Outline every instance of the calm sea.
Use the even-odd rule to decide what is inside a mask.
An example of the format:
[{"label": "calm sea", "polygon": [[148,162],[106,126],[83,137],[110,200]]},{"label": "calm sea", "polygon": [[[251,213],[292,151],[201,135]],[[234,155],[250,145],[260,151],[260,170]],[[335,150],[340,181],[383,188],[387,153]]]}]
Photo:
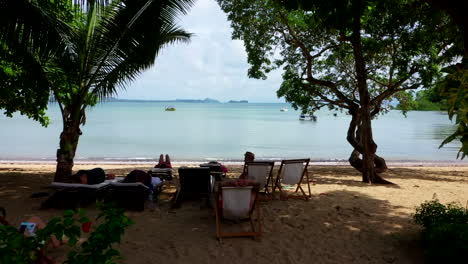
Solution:
[{"label": "calm sea", "polygon": [[[146,161],[155,159],[162,153],[168,153],[175,161],[226,160],[242,160],[244,151],[253,151],[258,158],[267,159],[298,158],[309,157],[315,160],[347,160],[352,149],[345,139],[350,117],[340,113],[336,116],[327,111],[319,112],[317,122],[298,120],[299,114],[286,104],[221,104],[177,103],[171,104],[178,109],[173,112],[163,111],[168,103],[145,102],[112,102],[99,105],[88,111],[86,124],[83,128],[77,152],[77,161]],[[452,144],[441,149],[437,148],[442,140],[454,129],[445,113],[437,112],[410,112],[406,118],[398,111],[392,111],[373,122],[374,135],[378,146],[378,154],[389,160],[400,161],[455,161],[459,144]],[[0,115],[0,160],[5,161],[17,160],[32,161],[54,161],[62,126],[58,106],[52,103],[48,112],[52,122],[47,128],[42,127],[36,122],[18,115],[12,118]],[[290,111],[280,112],[281,107],[288,107]]]}]

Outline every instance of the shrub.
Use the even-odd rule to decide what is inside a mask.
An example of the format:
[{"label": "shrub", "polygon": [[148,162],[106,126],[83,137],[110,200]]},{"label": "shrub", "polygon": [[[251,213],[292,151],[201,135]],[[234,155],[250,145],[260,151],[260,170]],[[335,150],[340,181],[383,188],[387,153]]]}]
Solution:
[{"label": "shrub", "polygon": [[132,222],[125,214],[123,209],[117,208],[111,204],[98,204],[98,208],[102,211],[97,218],[104,220],[90,235],[87,241],[78,246],[77,243],[82,234],[82,231],[88,232],[91,224],[89,218],[85,216],[84,210],[75,211],[69,210],[64,211],[63,217],[50,220],[45,228],[37,230],[35,236],[25,236],[12,226],[4,226],[0,225],[0,264],[7,263],[29,264],[37,262],[37,250],[44,246],[44,241],[48,241],[51,235],[55,235],[60,241],[64,235],[68,238],[67,244],[72,248],[65,263],[72,264],[97,263],[102,264],[109,264],[121,258],[120,252],[112,247],[115,243],[120,243],[120,240],[125,230]]},{"label": "shrub", "polygon": [[446,205],[442,204],[437,200],[432,200],[421,204],[416,210],[414,217],[415,222],[423,227],[422,234],[422,241],[425,253],[431,263],[466,263],[466,257],[468,254],[468,211],[459,205],[454,203],[450,203]]},{"label": "shrub", "polygon": [[112,245],[116,243],[120,243],[122,235],[124,234],[126,228],[133,223],[124,213],[124,209],[115,207],[111,204],[104,204],[100,206],[102,212],[97,218],[104,218],[104,222],[95,229],[91,234],[87,241],[82,244],[80,249],[69,252],[67,261],[64,263],[71,264],[96,263],[109,264],[115,262],[113,261],[121,258],[120,253],[118,250],[112,248]]}]

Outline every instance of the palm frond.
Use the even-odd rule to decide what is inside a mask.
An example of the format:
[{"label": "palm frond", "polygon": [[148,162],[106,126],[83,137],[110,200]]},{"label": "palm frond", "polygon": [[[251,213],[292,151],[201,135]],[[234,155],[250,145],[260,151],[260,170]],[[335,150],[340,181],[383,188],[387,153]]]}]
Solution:
[{"label": "palm frond", "polygon": [[[93,47],[96,52],[92,81],[92,92],[101,98],[115,94],[118,88],[123,88],[142,71],[152,66],[160,50],[165,46],[179,42],[188,42],[191,35],[179,28],[173,23],[177,14],[185,13],[194,1],[188,0],[177,1],[171,0],[164,1],[144,0],[136,0],[129,2],[124,1],[125,5],[117,5],[107,12],[96,30],[100,32],[100,41]],[[172,17],[168,20],[167,16],[171,13]],[[181,2],[176,4],[173,2]]]}]

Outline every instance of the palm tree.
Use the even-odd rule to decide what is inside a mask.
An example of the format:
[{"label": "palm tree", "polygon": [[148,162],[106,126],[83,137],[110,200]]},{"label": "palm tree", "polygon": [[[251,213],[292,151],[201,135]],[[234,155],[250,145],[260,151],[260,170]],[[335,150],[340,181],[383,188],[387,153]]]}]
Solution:
[{"label": "palm tree", "polygon": [[[165,46],[179,42],[188,42],[191,34],[177,27],[175,21],[178,15],[185,15],[195,0],[68,0],[71,4],[67,10],[73,10],[73,15],[71,21],[64,21],[69,16],[56,16],[57,21],[66,22],[66,27],[52,32],[59,32],[56,39],[59,46],[46,62],[42,64],[43,76],[48,82],[49,86],[62,113],[63,129],[60,135],[55,181],[67,181],[72,172],[73,162],[81,133],[80,128],[86,121],[86,110],[94,105],[102,99],[116,94],[119,88],[125,88],[126,84],[135,79],[139,73],[153,65],[156,57]],[[53,1],[41,0],[48,3],[62,1]],[[36,1],[21,0],[31,3]]]}]

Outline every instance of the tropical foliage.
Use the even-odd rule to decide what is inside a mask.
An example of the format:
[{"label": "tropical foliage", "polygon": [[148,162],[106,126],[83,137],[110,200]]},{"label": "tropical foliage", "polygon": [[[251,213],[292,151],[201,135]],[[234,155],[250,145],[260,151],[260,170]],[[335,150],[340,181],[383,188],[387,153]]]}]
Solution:
[{"label": "tropical foliage", "polygon": [[[37,74],[43,82],[39,88],[50,90],[59,106],[62,114],[63,125],[57,157],[56,181],[66,181],[71,174],[79,138],[81,134],[80,127],[86,123],[86,109],[95,105],[99,100],[116,94],[119,88],[125,88],[128,83],[136,78],[139,73],[153,65],[156,57],[165,46],[178,42],[187,42],[191,35],[175,25],[176,17],[186,13],[194,0],[117,0],[59,1],[70,4],[66,10],[71,12],[69,16],[57,11],[54,0],[31,1],[24,2],[56,23],[50,23],[42,28],[34,28],[32,20],[21,24],[13,17],[8,17],[13,26],[12,35],[30,31],[40,35],[45,33],[49,39],[45,42],[56,43],[47,45],[43,48],[30,50],[31,57],[37,57],[39,51],[48,53],[38,66]],[[19,6],[7,5],[11,9],[4,12],[20,13]],[[32,43],[37,43],[33,35],[25,37]],[[3,37],[7,45],[13,36],[7,35]],[[5,46],[10,50],[15,50],[14,46]],[[57,32],[57,34],[46,34],[46,32]]]},{"label": "tropical foliage", "polygon": [[300,108],[305,112],[315,111],[324,107],[343,110],[352,116],[347,135],[347,139],[354,149],[350,156],[350,164],[363,173],[363,181],[387,183],[376,174],[386,170],[385,160],[376,155],[377,147],[373,139],[371,120],[390,108],[389,102],[393,100],[408,101],[407,91],[434,85],[439,73],[440,54],[446,53],[452,42],[446,33],[451,26],[447,17],[432,9],[426,4],[416,1],[342,1],[338,0],[316,1],[287,1],[233,0],[217,0],[221,7],[227,13],[233,29],[233,38],[244,41],[251,67],[248,73],[251,78],[266,78],[269,71],[280,68],[284,69],[283,81],[277,95],[283,97],[295,107]]},{"label": "tropical foliage", "polygon": [[422,227],[422,241],[425,253],[430,263],[462,263],[462,259],[468,254],[468,213],[467,209],[462,207],[458,204],[452,203],[446,205],[441,203],[437,200],[433,200],[425,202],[418,207],[414,216],[414,222]]},{"label": "tropical foliage", "polygon": [[63,243],[66,236],[66,244],[72,248],[65,263],[73,264],[90,263],[115,263],[115,261],[122,258],[119,251],[112,247],[120,242],[126,228],[134,223],[125,214],[124,209],[115,207],[113,204],[96,204],[101,211],[94,224],[94,230],[86,241],[82,243],[78,243],[84,232],[86,233],[90,231],[92,222],[86,215],[84,210],[75,211],[69,210],[64,211],[62,218],[57,217],[50,220],[45,227],[36,231],[34,236],[26,236],[18,231],[17,227],[0,225],[0,263],[16,263],[20,264],[43,263],[38,258],[42,254],[37,254],[39,249],[44,248],[44,241],[49,241],[52,234]]},{"label": "tropical foliage", "polygon": [[430,88],[418,91],[414,94],[410,94],[408,97],[408,101],[400,101],[400,104],[395,108],[397,109],[407,111],[411,110],[420,111],[438,111],[447,110],[447,98],[441,95],[440,86],[435,86]]}]

